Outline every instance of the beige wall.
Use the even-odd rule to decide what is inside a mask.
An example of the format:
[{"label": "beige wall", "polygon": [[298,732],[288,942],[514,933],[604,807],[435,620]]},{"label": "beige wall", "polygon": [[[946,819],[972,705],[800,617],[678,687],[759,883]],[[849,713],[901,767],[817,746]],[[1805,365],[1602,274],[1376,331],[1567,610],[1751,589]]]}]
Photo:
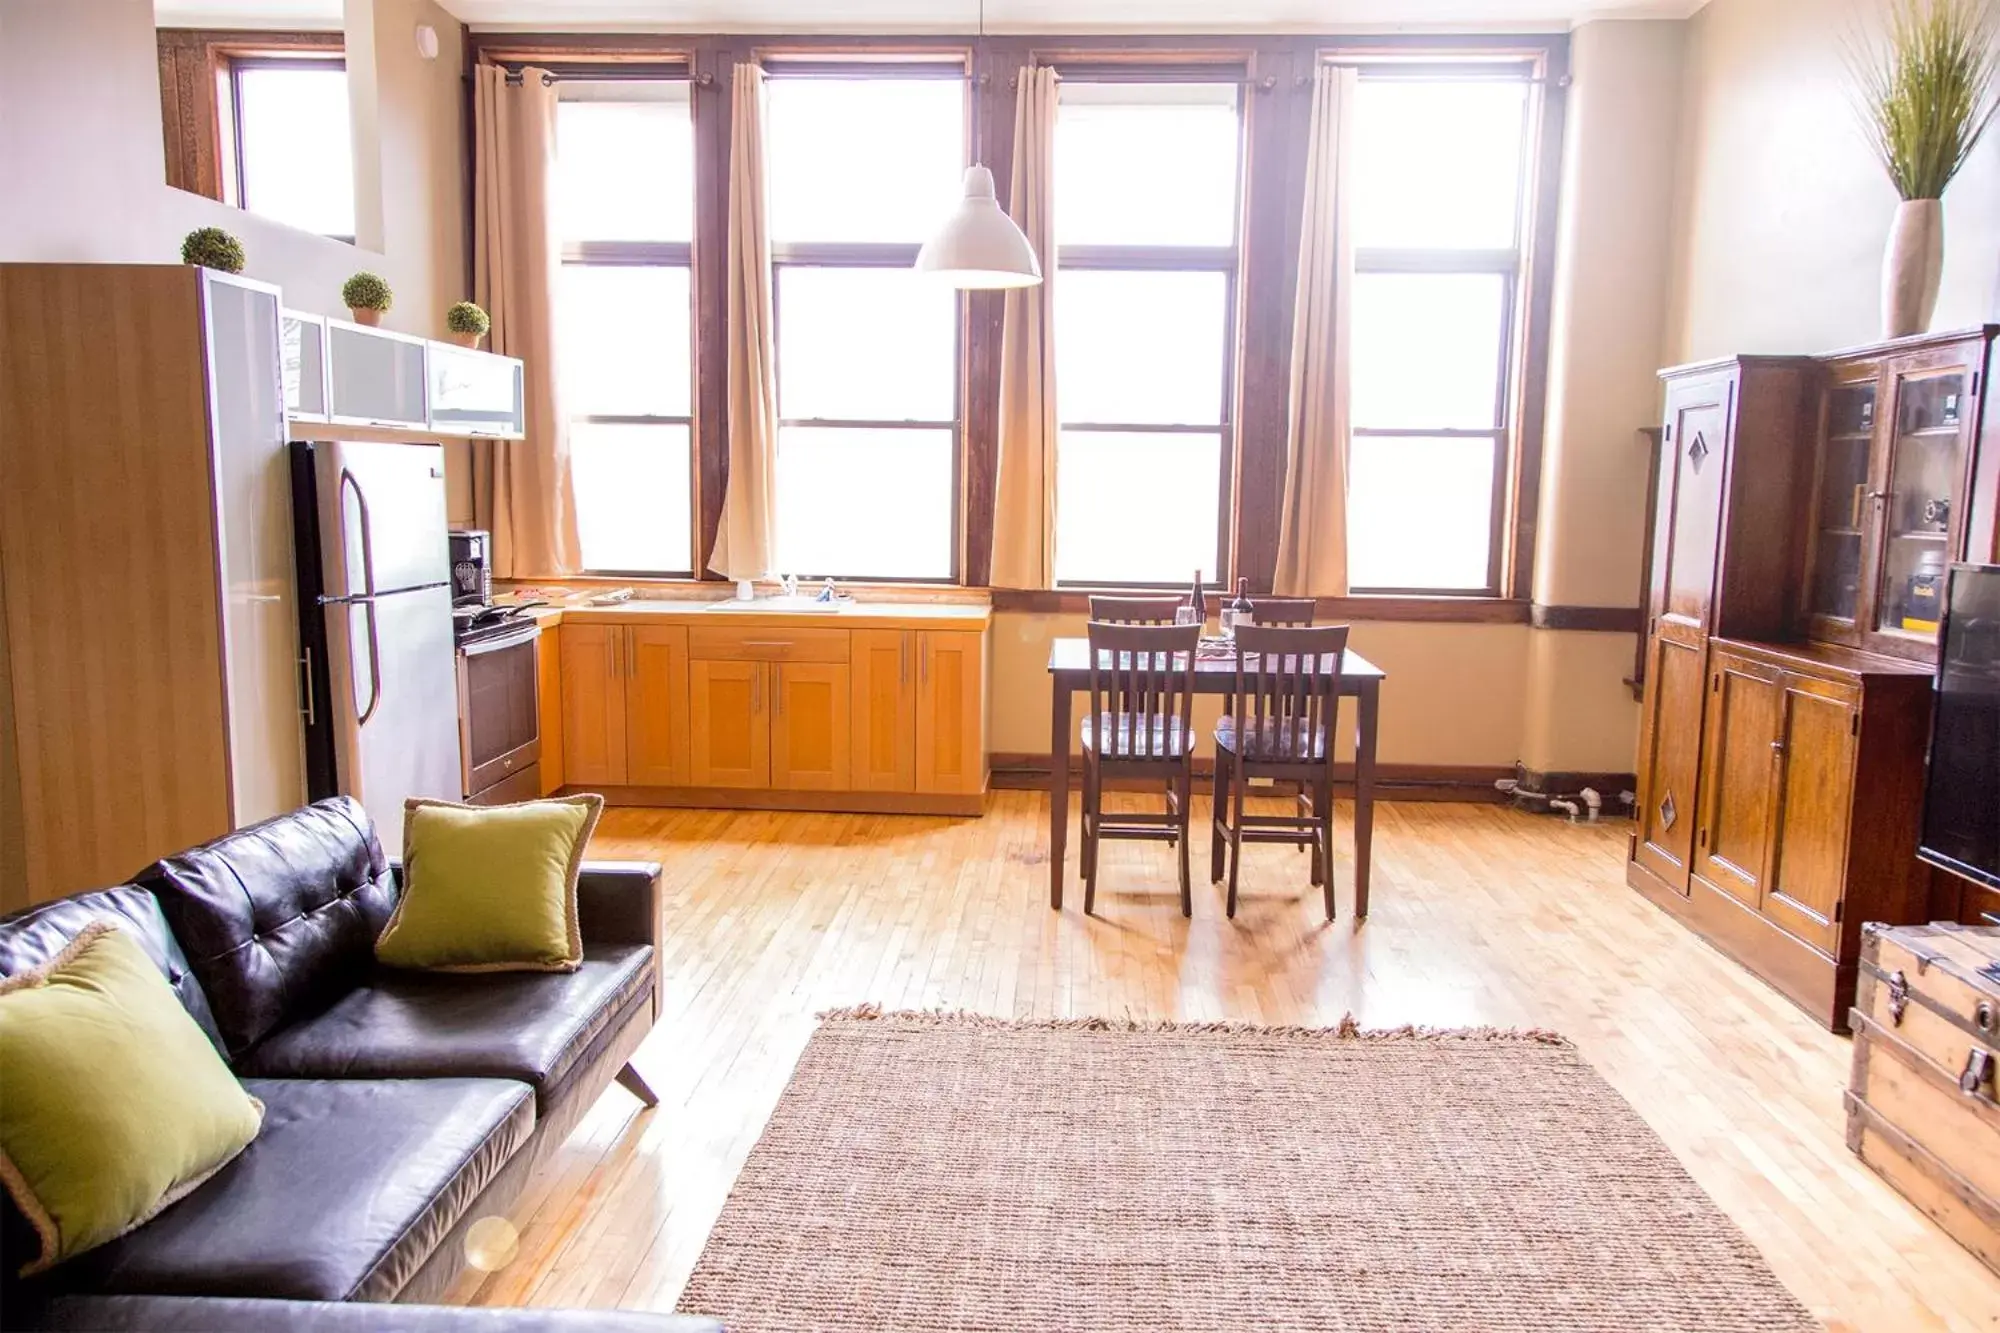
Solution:
[{"label": "beige wall", "polygon": [[[356,269],[370,268],[386,276],[399,299],[384,323],[409,332],[441,335],[444,308],[465,294],[461,26],[431,0],[351,0],[369,36],[351,31],[348,56],[357,108],[357,161],[360,247],[310,235],[165,185],[153,16],[151,0],[0,0],[0,182],[0,261],[178,262],[180,238],[197,226],[220,225],[244,240],[248,275],[283,286],[288,306],[320,313],[342,313],[338,287]],[[430,23],[439,33],[441,56],[426,63],[417,54],[414,32],[418,23]]]},{"label": "beige wall", "polygon": [[[283,286],[288,305],[319,313],[340,313],[339,284],[360,267],[382,272],[398,295],[386,324],[410,332],[441,335],[444,308],[466,295],[462,147],[462,28],[431,0],[349,0],[349,62],[358,105],[356,146],[363,248],[309,235],[165,185],[152,3],[148,0],[0,0],[0,261],[178,262],[179,240],[195,227],[218,224],[242,238],[248,255],[247,275]],[[23,894],[20,809],[4,639],[0,637],[0,911],[19,905]],[[440,35],[440,57],[426,63],[417,53],[414,32],[418,23],[430,23]]]},{"label": "beige wall", "polygon": [[[1848,97],[1841,39],[1859,21],[1879,21],[1890,0],[1713,0],[1691,20],[1675,223],[1677,241],[1666,343],[1671,360],[1691,360],[1732,353],[1808,353],[1875,340],[1879,335],[1880,260],[1897,196],[1862,138]],[[1933,327],[1948,330],[2000,316],[2000,133],[1989,132],[1946,195],[1944,286]]]}]

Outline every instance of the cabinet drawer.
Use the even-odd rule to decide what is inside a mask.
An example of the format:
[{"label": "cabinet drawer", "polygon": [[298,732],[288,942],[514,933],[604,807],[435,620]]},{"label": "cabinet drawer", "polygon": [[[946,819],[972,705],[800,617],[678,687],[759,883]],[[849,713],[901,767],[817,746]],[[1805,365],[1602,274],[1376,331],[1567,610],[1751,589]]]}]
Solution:
[{"label": "cabinet drawer", "polygon": [[846,664],[849,660],[849,630],[824,628],[776,629],[696,626],[689,630],[689,649],[692,660],[765,661]]}]

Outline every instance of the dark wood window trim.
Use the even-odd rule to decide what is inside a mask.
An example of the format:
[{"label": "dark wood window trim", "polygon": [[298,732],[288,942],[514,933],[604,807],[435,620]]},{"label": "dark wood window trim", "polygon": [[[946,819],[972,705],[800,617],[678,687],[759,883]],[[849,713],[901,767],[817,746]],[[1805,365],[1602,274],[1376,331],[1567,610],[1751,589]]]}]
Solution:
[{"label": "dark wood window trim", "polygon": [[[736,61],[872,63],[969,60],[973,158],[992,169],[1004,199],[1010,179],[1016,74],[1030,63],[1102,67],[1146,66],[1141,78],[1178,68],[1184,77],[1215,76],[1220,65],[1245,78],[1245,176],[1238,260],[1240,329],[1235,348],[1235,457],[1226,564],[1258,591],[1268,591],[1275,567],[1288,409],[1289,355],[1313,69],[1322,59],[1384,57],[1531,61],[1541,92],[1529,141],[1531,199],[1519,285],[1520,353],[1510,384],[1514,430],[1505,497],[1499,597],[1424,596],[1333,599],[1325,612],[1361,618],[1526,623],[1537,528],[1560,159],[1568,77],[1568,36],[1446,34],[1057,37],[1013,34],[983,38],[751,35],[472,33],[466,38],[470,61],[685,61],[694,72],[696,137],[696,433],[700,551],[712,551],[726,480],[726,358],[721,329],[730,77]],[[967,586],[984,586],[990,570],[1001,293],[973,292],[964,297],[960,577]],[[1002,602],[1078,599],[1082,591],[999,595]]]},{"label": "dark wood window trim", "polygon": [[319,59],[339,61],[344,59],[344,35],[336,31],[277,31],[162,28],[156,33],[167,185],[223,202],[232,202],[237,183],[224,181],[223,163],[240,155],[223,153],[222,135],[236,133],[221,113],[219,90],[234,61]]}]

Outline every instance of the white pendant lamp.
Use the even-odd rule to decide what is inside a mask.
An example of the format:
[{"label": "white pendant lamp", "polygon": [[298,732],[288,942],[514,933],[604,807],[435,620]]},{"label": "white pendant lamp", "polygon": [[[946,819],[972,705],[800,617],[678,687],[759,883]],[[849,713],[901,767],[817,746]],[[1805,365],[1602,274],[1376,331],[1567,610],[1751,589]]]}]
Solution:
[{"label": "white pendant lamp", "polygon": [[[1019,227],[998,206],[993,175],[987,167],[976,162],[964,172],[962,199],[943,225],[920,250],[915,261],[915,271],[939,276],[959,289],[1005,289],[1038,285],[1043,279],[1032,245]],[[980,2],[978,36],[984,38],[984,4]]]},{"label": "white pendant lamp", "polygon": [[986,166],[975,164],[964,175],[964,196],[937,233],[920,249],[915,264],[916,271],[941,276],[954,287],[966,289],[999,289],[1032,286],[1043,281],[1039,263],[1025,234],[998,205],[992,173]]}]

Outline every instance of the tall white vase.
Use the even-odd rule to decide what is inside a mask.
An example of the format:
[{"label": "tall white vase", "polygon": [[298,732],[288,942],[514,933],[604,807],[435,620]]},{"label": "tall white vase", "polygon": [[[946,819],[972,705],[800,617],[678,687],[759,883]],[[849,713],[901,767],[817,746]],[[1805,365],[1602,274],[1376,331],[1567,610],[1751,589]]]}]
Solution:
[{"label": "tall white vase", "polygon": [[1895,338],[1928,331],[1940,290],[1943,254],[1943,217],[1940,199],[1918,199],[1902,201],[1897,208],[1885,253],[1882,286],[1884,337]]}]

